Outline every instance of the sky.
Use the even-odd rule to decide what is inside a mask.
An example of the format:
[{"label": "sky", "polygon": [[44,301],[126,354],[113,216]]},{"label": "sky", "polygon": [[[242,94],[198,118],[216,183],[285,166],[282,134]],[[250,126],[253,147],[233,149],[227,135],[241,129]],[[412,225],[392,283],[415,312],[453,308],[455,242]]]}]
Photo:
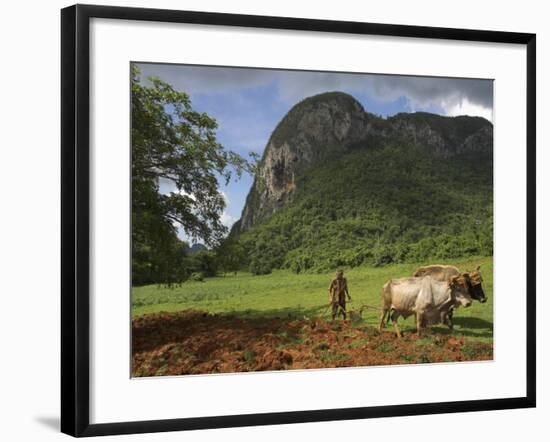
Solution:
[{"label": "sky", "polygon": [[[247,157],[251,151],[261,155],[274,128],[294,104],[305,98],[322,92],[335,91],[347,92],[356,98],[368,112],[385,117],[401,112],[425,111],[448,116],[464,115],[481,116],[492,122],[493,102],[493,81],[489,79],[472,79],[370,74],[320,72],[166,64],[136,63],[141,72],[141,81],[145,83],[148,76],[156,76],[170,84],[177,90],[189,94],[194,110],[207,113],[218,121],[217,140],[226,148]],[[229,229],[239,218],[254,178],[244,174],[239,181],[232,180],[227,186],[220,179],[220,189],[226,199],[226,207],[220,219]],[[168,193],[176,190],[170,182],[164,181],[160,183],[160,192]],[[190,240],[180,228],[178,235],[185,240]]]}]

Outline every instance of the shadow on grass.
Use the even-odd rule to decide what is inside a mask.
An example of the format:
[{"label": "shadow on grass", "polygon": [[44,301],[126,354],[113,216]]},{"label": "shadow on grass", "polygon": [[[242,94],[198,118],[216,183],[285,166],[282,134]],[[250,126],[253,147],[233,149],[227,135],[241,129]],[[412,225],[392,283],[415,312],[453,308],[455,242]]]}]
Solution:
[{"label": "shadow on grass", "polygon": [[325,318],[330,318],[330,308],[327,304],[323,305],[305,308],[289,307],[274,309],[259,310],[255,309],[236,310],[232,310],[222,313],[224,315],[231,315],[250,318],[268,318],[288,320],[312,319],[318,317]]},{"label": "shadow on grass", "polygon": [[493,323],[484,319],[473,317],[459,317],[455,316],[453,319],[455,327],[452,331],[446,327],[438,326],[432,327],[432,331],[445,335],[453,335],[480,338],[493,338]]},{"label": "shadow on grass", "polygon": [[457,317],[453,319],[455,324],[461,328],[456,332],[465,336],[475,337],[482,338],[493,338],[493,323],[489,321],[480,318],[472,317]]},{"label": "shadow on grass", "polygon": [[493,330],[493,323],[489,321],[480,318],[472,317],[456,317],[453,319],[455,324],[461,327],[469,328],[474,329],[488,329]]}]

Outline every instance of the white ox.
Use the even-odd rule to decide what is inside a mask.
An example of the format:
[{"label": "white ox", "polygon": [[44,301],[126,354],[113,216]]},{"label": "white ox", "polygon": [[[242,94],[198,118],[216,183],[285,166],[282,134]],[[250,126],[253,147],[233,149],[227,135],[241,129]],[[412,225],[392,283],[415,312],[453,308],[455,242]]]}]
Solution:
[{"label": "white ox", "polygon": [[415,314],[417,331],[419,336],[423,326],[444,322],[449,310],[458,305],[469,306],[472,302],[468,289],[466,278],[462,275],[452,277],[450,281],[438,281],[429,276],[392,279],[383,286],[382,296],[383,306],[380,318],[379,331],[384,327],[386,315],[390,317],[394,325],[398,338],[402,336],[396,320],[401,316],[406,317]]},{"label": "white ox", "polygon": [[[419,277],[429,275],[434,279],[440,281],[450,281],[454,276],[458,276],[461,273],[458,268],[450,265],[427,265],[429,266],[420,267],[413,273],[412,277]],[[482,279],[480,271],[480,265],[474,270],[462,273],[467,282],[470,296],[481,303],[485,303],[487,299],[482,286]],[[453,329],[453,315],[454,309],[451,307],[443,322],[451,329]]]}]

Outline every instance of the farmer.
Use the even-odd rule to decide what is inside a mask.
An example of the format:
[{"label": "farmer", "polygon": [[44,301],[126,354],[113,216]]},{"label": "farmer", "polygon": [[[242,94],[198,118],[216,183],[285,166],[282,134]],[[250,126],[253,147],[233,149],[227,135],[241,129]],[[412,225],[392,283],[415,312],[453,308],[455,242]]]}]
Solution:
[{"label": "farmer", "polygon": [[336,277],[332,280],[329,286],[329,301],[332,307],[332,320],[336,320],[335,319],[340,312],[345,320],[346,318],[346,295],[350,302],[352,301],[351,297],[349,293],[347,285],[347,281],[343,274],[343,270],[338,270],[336,273]]}]

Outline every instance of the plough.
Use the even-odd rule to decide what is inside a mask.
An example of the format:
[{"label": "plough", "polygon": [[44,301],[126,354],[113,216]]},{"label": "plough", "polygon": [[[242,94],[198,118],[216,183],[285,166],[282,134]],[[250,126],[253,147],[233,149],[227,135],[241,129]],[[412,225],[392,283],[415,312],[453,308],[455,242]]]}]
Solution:
[{"label": "plough", "polygon": [[[339,311],[346,315],[349,315],[350,319],[358,318],[362,318],[363,310],[372,310],[382,312],[382,308],[366,304],[362,304],[358,309],[354,309],[344,310],[340,304],[337,303]],[[330,302],[320,316],[323,317],[333,305],[335,303]],[[354,301],[349,301],[350,305]]]}]

